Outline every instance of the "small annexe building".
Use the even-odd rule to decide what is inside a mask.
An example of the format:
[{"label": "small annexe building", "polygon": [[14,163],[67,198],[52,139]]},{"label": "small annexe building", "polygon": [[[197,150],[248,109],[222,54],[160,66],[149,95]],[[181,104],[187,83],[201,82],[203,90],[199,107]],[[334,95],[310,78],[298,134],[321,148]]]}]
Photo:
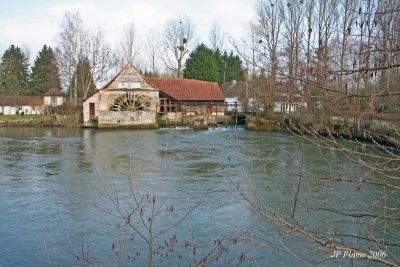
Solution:
[{"label": "small annexe building", "polygon": [[160,103],[157,111],[165,116],[172,117],[177,113],[181,116],[207,116],[210,120],[212,116],[215,120],[217,116],[223,116],[225,111],[224,97],[218,84],[214,82],[203,81],[191,79],[177,78],[148,78],[148,81],[156,87],[160,92]]}]

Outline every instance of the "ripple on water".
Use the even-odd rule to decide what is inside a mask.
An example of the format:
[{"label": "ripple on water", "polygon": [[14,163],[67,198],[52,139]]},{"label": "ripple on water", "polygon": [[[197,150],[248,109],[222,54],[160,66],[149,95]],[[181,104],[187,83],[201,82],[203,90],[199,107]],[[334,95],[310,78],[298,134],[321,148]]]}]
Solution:
[{"label": "ripple on water", "polygon": [[[0,242],[7,245],[0,248],[0,266],[52,266],[56,265],[67,266],[76,263],[61,244],[80,244],[82,237],[93,253],[99,256],[100,263],[105,266],[115,266],[115,258],[110,244],[122,240],[125,229],[124,222],[103,209],[113,207],[107,197],[118,195],[118,201],[134,203],[128,178],[132,179],[137,194],[141,198],[147,193],[156,195],[161,206],[174,206],[175,212],[169,216],[163,217],[158,221],[160,227],[168,225],[185,215],[190,208],[200,202],[200,206],[185,221],[172,231],[181,241],[194,239],[206,251],[215,244],[213,240],[246,231],[246,235],[265,242],[278,240],[280,234],[258,219],[250,208],[237,196],[228,179],[227,174],[242,188],[255,188],[260,196],[267,196],[266,200],[278,210],[282,207],[281,200],[286,198],[279,189],[283,187],[293,188],[297,177],[284,177],[281,169],[267,163],[267,159],[284,164],[294,170],[298,170],[299,161],[297,157],[301,154],[301,139],[281,133],[265,133],[220,128],[203,131],[195,131],[191,129],[162,129],[151,131],[109,130],[77,130],[59,133],[57,129],[32,129],[28,131],[15,133],[15,129],[1,129],[0,146],[5,149],[0,150]],[[312,155],[306,165],[313,171],[326,171],[326,164],[310,150],[305,150]],[[302,191],[302,197],[317,199],[318,193]],[[338,189],[327,186],[323,190],[332,191]],[[336,155],[332,156],[340,163],[341,158]],[[261,253],[254,252],[256,256],[265,255]],[[49,262],[49,254],[54,255]],[[133,264],[146,263],[145,260]],[[249,248],[239,247],[244,250]]]}]

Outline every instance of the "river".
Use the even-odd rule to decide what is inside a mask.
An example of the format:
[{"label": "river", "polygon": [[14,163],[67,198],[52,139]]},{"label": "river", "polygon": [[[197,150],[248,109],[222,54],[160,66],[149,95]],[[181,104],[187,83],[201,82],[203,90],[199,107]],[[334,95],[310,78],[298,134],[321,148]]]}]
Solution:
[{"label": "river", "polygon": [[[148,248],[139,235],[132,235],[124,220],[119,217],[111,199],[119,203],[122,210],[134,209],[132,193],[140,200],[153,202],[159,213],[154,220],[154,232],[168,228],[183,218],[179,224],[160,236],[155,242],[155,249],[166,242],[171,246],[154,252],[153,264],[168,266],[194,264],[222,243],[221,255],[210,265],[237,265],[243,260],[252,265],[300,265],[304,263],[291,255],[269,247],[257,247],[258,242],[292,248],[306,248],[309,244],[295,238],[288,238],[282,242],[282,234],[273,226],[262,221],[237,192],[229,179],[236,182],[238,187],[245,183],[270,201],[278,212],[284,210],[285,202],[293,199],[290,193],[297,181],[295,177],[287,177],[288,173],[262,162],[267,158],[289,167],[301,166],[303,156],[308,172],[323,175],[334,170],[335,174],[355,169],[342,155],[334,151],[321,151],[311,144],[296,136],[286,133],[271,133],[219,128],[206,131],[196,131],[188,129],[122,130],[4,127],[0,129],[0,266],[66,266],[77,265],[83,258],[103,266],[117,266],[119,254],[123,265],[141,266],[147,263]],[[309,201],[320,201],[321,191],[306,189],[300,194]],[[345,197],[360,204],[369,201],[369,196],[353,194]],[[350,185],[342,184],[333,187],[329,185],[324,188],[327,192],[339,192]],[[330,253],[318,251],[319,255],[328,260]],[[304,210],[298,214],[299,218],[307,218]],[[141,225],[136,211],[136,224]]]}]

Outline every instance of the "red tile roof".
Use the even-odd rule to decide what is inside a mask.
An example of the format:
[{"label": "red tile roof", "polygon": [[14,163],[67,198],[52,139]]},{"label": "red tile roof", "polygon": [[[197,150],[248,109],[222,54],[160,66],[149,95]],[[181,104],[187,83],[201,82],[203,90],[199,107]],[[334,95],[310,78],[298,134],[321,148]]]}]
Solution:
[{"label": "red tile roof", "polygon": [[0,99],[0,106],[21,106],[25,105],[30,106],[41,106],[43,105],[43,101],[42,96],[1,96]]},{"label": "red tile roof", "polygon": [[60,89],[56,88],[51,88],[51,89],[47,91],[44,95],[45,96],[64,96],[63,92]]},{"label": "red tile roof", "polygon": [[146,78],[148,81],[162,92],[180,101],[224,101],[224,97],[218,84],[214,82],[203,81],[197,80],[178,78]]}]

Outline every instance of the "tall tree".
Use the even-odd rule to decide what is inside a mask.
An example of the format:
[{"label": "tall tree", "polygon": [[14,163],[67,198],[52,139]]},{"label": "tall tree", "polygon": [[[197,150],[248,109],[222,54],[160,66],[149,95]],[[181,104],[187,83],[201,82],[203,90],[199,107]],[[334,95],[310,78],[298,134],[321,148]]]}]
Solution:
[{"label": "tall tree", "polygon": [[[77,91],[78,97],[85,97],[94,93],[96,89],[96,88],[92,74],[91,67],[89,60],[86,58],[82,58],[78,63],[77,68],[72,79],[77,81]],[[75,84],[71,84],[70,90],[73,90],[72,86]]]},{"label": "tall tree", "polygon": [[192,44],[195,34],[194,29],[194,25],[190,18],[186,17],[180,17],[175,19],[171,19],[167,21],[164,27],[163,46],[163,55],[162,59],[167,69],[173,72],[176,77],[181,77],[184,59],[187,57],[189,49]]},{"label": "tall tree", "polygon": [[77,104],[78,91],[76,75],[74,76],[79,60],[82,56],[82,52],[87,45],[87,31],[84,27],[79,12],[73,13],[67,12],[64,17],[64,20],[61,26],[61,31],[58,37],[58,46],[56,50],[58,58],[58,64],[60,69],[61,81],[64,88],[70,88],[69,92],[72,99],[74,99],[75,104]]},{"label": "tall tree", "polygon": [[48,90],[52,88],[61,88],[61,84],[59,75],[59,71],[56,60],[56,57],[51,47],[44,45],[42,49],[39,53],[32,67],[29,84],[29,95],[42,95]]},{"label": "tall tree", "polygon": [[218,49],[214,51],[203,44],[200,44],[190,55],[186,62],[185,77],[195,79],[218,82],[220,84],[226,81],[239,80],[244,80],[244,72],[242,67],[242,63],[239,57],[234,55],[233,55],[232,51],[228,56],[227,52],[221,53]]},{"label": "tall tree", "polygon": [[220,24],[214,22],[210,30],[208,38],[209,39],[209,43],[211,47],[212,50],[216,51],[217,49],[222,50],[224,46],[225,37],[223,32],[222,32]]},{"label": "tall tree", "polygon": [[[356,10],[358,4],[358,0],[344,0],[342,4],[338,6],[338,11],[342,15],[342,19],[338,21],[337,41],[339,39],[338,52],[339,56],[338,60],[339,64],[339,71],[341,72],[345,70],[351,68],[349,67],[352,63],[348,53],[350,43],[352,38],[351,34],[353,25],[357,14],[354,10]],[[343,75],[339,75],[338,83],[339,81],[339,87],[347,93],[346,79]]]},{"label": "tall tree", "polygon": [[121,68],[128,63],[134,63],[137,67],[139,63],[140,49],[140,44],[138,34],[134,23],[130,23],[125,25],[123,29],[123,34],[117,46],[115,53],[117,68]]},{"label": "tall tree", "polygon": [[150,76],[158,76],[160,72],[159,62],[160,56],[160,37],[158,33],[152,29],[148,32],[146,40],[146,48],[148,57],[147,64],[150,71],[146,73]]},{"label": "tall tree", "polygon": [[[104,34],[102,30],[99,27],[97,30],[89,33],[88,40],[88,44],[82,55],[79,60],[84,62],[87,61],[88,63],[91,78],[95,85],[102,82],[106,79],[109,72],[113,66],[113,59],[111,50],[110,45],[106,42]],[[86,83],[87,86],[83,88],[83,97],[86,98],[92,89],[89,83]]]},{"label": "tall tree", "polygon": [[286,51],[288,75],[291,82],[297,79],[298,75],[300,56],[300,51],[302,39],[303,31],[302,27],[304,18],[305,5],[303,0],[296,0],[287,3],[285,9],[285,14],[286,14],[284,23],[285,29],[285,38],[287,45],[285,48]]},{"label": "tall tree", "polygon": [[[90,68],[90,74],[95,84],[102,81],[106,78],[109,71],[112,67],[112,56],[109,44],[105,42],[105,38],[102,30],[98,29],[94,31],[90,31],[86,30],[80,17],[79,13],[66,13],[58,39],[57,56],[61,77],[62,84],[64,88],[69,88],[70,95],[74,100],[76,105],[78,94],[78,84],[77,75],[74,75],[78,67],[79,62],[82,61],[88,60]],[[83,89],[82,97],[86,97],[91,87],[87,87]]]},{"label": "tall tree", "polygon": [[222,61],[220,57],[215,56],[213,51],[205,46],[204,44],[200,44],[190,55],[186,62],[185,77],[188,78],[217,82],[221,83],[219,71],[220,67]]},{"label": "tall tree", "polygon": [[282,1],[277,0],[271,1],[259,0],[256,5],[257,20],[253,28],[256,32],[260,44],[265,47],[267,53],[263,53],[269,63],[268,70],[271,74],[271,76],[274,80],[276,78],[278,67],[278,45],[281,37],[280,35],[283,22],[284,18],[284,13]]},{"label": "tall tree", "polygon": [[28,44],[23,44],[20,49],[22,50],[25,57],[25,63],[28,67],[30,65],[31,59],[31,49]]},{"label": "tall tree", "polygon": [[395,66],[399,64],[400,60],[400,46],[399,42],[400,38],[400,12],[398,11],[399,5],[398,1],[394,0],[388,1],[380,1],[377,10],[377,20],[373,23],[378,23],[379,31],[380,29],[379,38],[380,42],[376,44],[379,49],[375,49],[374,64],[376,68],[382,68],[379,77],[379,90],[387,92],[396,88],[400,89],[400,68],[393,68],[385,69],[381,67],[388,66]]},{"label": "tall tree", "polygon": [[0,95],[22,95],[27,94],[27,88],[29,76],[28,71],[28,67],[26,63],[26,58],[22,50],[18,46],[12,45],[3,53],[2,60],[0,66]]},{"label": "tall tree", "polygon": [[229,55],[225,52],[224,53],[221,57],[223,62],[224,62],[223,71],[222,81],[223,82],[235,80],[243,81],[245,78],[245,73],[242,66],[242,62],[239,57],[239,56],[233,54],[232,50]]}]

